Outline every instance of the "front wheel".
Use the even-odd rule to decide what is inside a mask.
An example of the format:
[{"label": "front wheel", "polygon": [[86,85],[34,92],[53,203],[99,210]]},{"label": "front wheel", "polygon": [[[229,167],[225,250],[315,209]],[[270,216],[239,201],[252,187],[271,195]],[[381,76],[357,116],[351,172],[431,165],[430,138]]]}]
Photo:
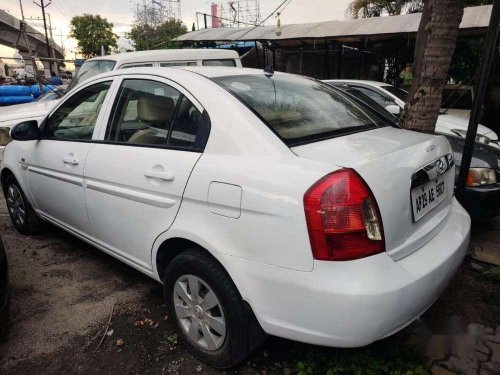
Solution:
[{"label": "front wheel", "polygon": [[222,369],[233,367],[242,361],[251,352],[249,334],[251,320],[239,292],[227,273],[217,261],[200,249],[193,249],[182,253],[172,260],[165,270],[164,285],[165,297],[170,316],[175,320],[182,337],[194,355],[211,366]]},{"label": "front wheel", "polygon": [[4,192],[7,206],[13,225],[19,233],[26,235],[32,235],[40,232],[42,223],[36,214],[21,188],[15,177],[10,174],[5,181]]}]

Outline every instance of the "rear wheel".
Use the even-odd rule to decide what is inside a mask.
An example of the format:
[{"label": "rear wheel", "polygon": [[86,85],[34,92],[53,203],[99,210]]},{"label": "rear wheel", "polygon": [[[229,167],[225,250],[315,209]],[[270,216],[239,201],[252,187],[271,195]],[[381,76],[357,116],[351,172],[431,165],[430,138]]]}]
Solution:
[{"label": "rear wheel", "polygon": [[4,191],[7,207],[14,226],[19,233],[27,235],[32,235],[40,232],[42,223],[38,217],[27,199],[15,177],[11,175],[6,178],[5,183]]},{"label": "rear wheel", "polygon": [[243,360],[251,352],[249,333],[251,320],[241,296],[229,276],[217,261],[200,249],[193,249],[182,253],[172,260],[166,268],[164,280],[165,297],[170,316],[174,319],[184,341],[196,357],[214,367],[223,369],[233,367]]}]

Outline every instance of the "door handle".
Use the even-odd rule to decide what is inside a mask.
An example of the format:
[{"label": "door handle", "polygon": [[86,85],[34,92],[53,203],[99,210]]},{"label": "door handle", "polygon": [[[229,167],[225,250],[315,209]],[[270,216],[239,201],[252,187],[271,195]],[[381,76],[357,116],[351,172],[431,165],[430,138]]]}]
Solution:
[{"label": "door handle", "polygon": [[175,177],[174,175],[169,173],[158,171],[151,170],[149,171],[144,172],[144,176],[148,178],[152,178],[159,179],[165,181],[173,181]]},{"label": "door handle", "polygon": [[63,158],[63,163],[71,165],[78,165],[79,163],[79,159],[73,156],[69,156],[69,155]]}]

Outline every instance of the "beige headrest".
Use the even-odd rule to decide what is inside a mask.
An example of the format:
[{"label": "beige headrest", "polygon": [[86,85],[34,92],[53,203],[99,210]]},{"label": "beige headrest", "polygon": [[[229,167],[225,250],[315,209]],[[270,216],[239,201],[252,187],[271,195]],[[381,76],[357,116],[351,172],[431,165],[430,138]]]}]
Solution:
[{"label": "beige headrest", "polygon": [[145,94],[139,98],[137,107],[138,115],[139,119],[145,122],[154,123],[160,122],[164,122],[171,119],[174,111],[175,106],[174,102],[172,98],[150,94]]}]

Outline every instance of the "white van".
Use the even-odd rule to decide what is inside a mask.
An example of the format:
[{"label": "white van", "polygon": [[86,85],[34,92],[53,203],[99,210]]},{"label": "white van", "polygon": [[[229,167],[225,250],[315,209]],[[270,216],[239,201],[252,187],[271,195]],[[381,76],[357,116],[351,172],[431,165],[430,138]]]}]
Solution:
[{"label": "white van", "polygon": [[[79,84],[98,74],[119,69],[138,67],[164,67],[187,66],[218,66],[241,67],[241,61],[237,52],[232,50],[210,49],[165,49],[133,52],[96,57],[85,61],[71,81],[65,92],[67,93]],[[6,135],[15,124],[31,120],[41,121],[60,100],[58,99],[14,105],[0,108],[0,161],[4,146],[11,140]]]},{"label": "white van", "polygon": [[157,50],[133,52],[104,56],[97,57],[87,60],[81,67],[69,85],[67,92],[80,83],[98,74],[114,70],[136,67],[163,67],[186,66],[218,66],[241,67],[241,61],[237,52],[232,50],[208,49],[167,49],[165,50]]}]

